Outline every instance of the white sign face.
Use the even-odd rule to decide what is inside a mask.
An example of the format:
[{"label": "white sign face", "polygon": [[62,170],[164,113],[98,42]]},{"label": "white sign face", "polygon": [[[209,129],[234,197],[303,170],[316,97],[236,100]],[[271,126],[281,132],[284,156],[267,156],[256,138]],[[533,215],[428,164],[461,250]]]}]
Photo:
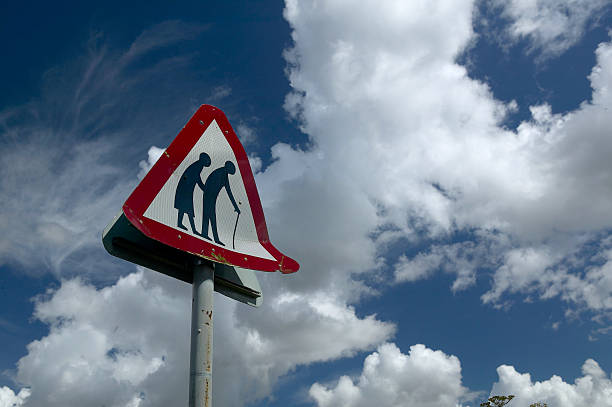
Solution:
[{"label": "white sign face", "polygon": [[174,171],[150,204],[144,213],[144,217],[153,220],[178,231],[218,247],[222,247],[237,253],[254,256],[264,259],[276,260],[259,242],[254,219],[242,175],[240,171],[236,156],[218,124],[213,120],[179,166]]}]

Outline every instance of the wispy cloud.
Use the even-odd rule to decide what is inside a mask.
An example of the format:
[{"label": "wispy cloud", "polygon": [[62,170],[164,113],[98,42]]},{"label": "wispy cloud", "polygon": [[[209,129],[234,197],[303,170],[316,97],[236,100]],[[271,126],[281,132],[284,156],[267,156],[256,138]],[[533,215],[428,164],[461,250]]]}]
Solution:
[{"label": "wispy cloud", "polygon": [[[108,49],[99,33],[93,36],[87,45],[86,53],[66,64],[52,68],[45,75],[42,94],[23,106],[12,107],[0,112],[0,141],[3,146],[0,156],[0,221],[10,232],[0,237],[0,263],[21,264],[30,272],[50,271],[57,273],[90,272],[92,277],[113,278],[113,273],[100,272],[107,259],[99,244],[101,231],[136,183],[136,166],[130,165],[147,146],[133,141],[146,135],[154,143],[156,138],[167,139],[167,129],[176,130],[167,119],[177,115],[183,121],[184,112],[177,113],[190,102],[178,100],[168,106],[159,107],[150,84],[173,80],[174,75],[163,75],[169,72],[176,73],[189,68],[191,56],[160,53],[141,68],[133,65],[142,56],[196,36],[205,27],[169,21],[152,27],[141,34],[125,52]],[[174,92],[164,94],[165,101],[180,94],[186,85],[178,84]],[[161,107],[165,110],[164,121],[156,113]]]},{"label": "wispy cloud", "polygon": [[148,52],[175,44],[179,42],[196,38],[198,34],[207,29],[207,25],[196,24],[178,20],[170,20],[155,25],[145,30],[134,40],[129,48],[121,58],[122,63],[127,64],[135,60]]}]

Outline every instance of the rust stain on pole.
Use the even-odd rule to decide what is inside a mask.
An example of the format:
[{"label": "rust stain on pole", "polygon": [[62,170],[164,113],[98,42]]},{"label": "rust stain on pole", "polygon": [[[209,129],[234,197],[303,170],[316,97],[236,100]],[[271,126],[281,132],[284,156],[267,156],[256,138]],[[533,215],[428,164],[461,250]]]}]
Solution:
[{"label": "rust stain on pole", "polygon": [[210,387],[210,385],[208,379],[207,377],[205,385],[205,389],[204,406],[206,407],[210,407],[209,399],[210,400],[212,399],[212,397],[209,397]]}]

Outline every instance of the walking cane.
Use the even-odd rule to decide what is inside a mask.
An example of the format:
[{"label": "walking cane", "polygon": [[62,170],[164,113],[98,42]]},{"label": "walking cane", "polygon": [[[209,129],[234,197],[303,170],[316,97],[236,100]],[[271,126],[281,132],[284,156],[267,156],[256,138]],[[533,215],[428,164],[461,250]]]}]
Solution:
[{"label": "walking cane", "polygon": [[238,212],[237,215],[235,226],[233,234],[233,238],[232,243],[233,249],[235,249],[235,238],[237,226],[240,214],[240,212]]}]

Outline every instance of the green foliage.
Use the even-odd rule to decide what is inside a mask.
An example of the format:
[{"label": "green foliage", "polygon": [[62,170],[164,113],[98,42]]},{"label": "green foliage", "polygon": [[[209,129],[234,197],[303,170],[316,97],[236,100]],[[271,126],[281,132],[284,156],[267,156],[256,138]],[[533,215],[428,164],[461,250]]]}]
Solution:
[{"label": "green foliage", "polygon": [[510,395],[508,396],[494,396],[488,399],[488,401],[480,404],[480,407],[502,407],[504,406],[512,400],[515,396],[514,395]]},{"label": "green foliage", "polygon": [[[516,396],[512,395],[507,396],[494,396],[488,399],[488,401],[481,403],[479,407],[503,407],[512,400]],[[529,407],[548,407],[547,403],[541,402],[537,402],[529,405]]]}]

